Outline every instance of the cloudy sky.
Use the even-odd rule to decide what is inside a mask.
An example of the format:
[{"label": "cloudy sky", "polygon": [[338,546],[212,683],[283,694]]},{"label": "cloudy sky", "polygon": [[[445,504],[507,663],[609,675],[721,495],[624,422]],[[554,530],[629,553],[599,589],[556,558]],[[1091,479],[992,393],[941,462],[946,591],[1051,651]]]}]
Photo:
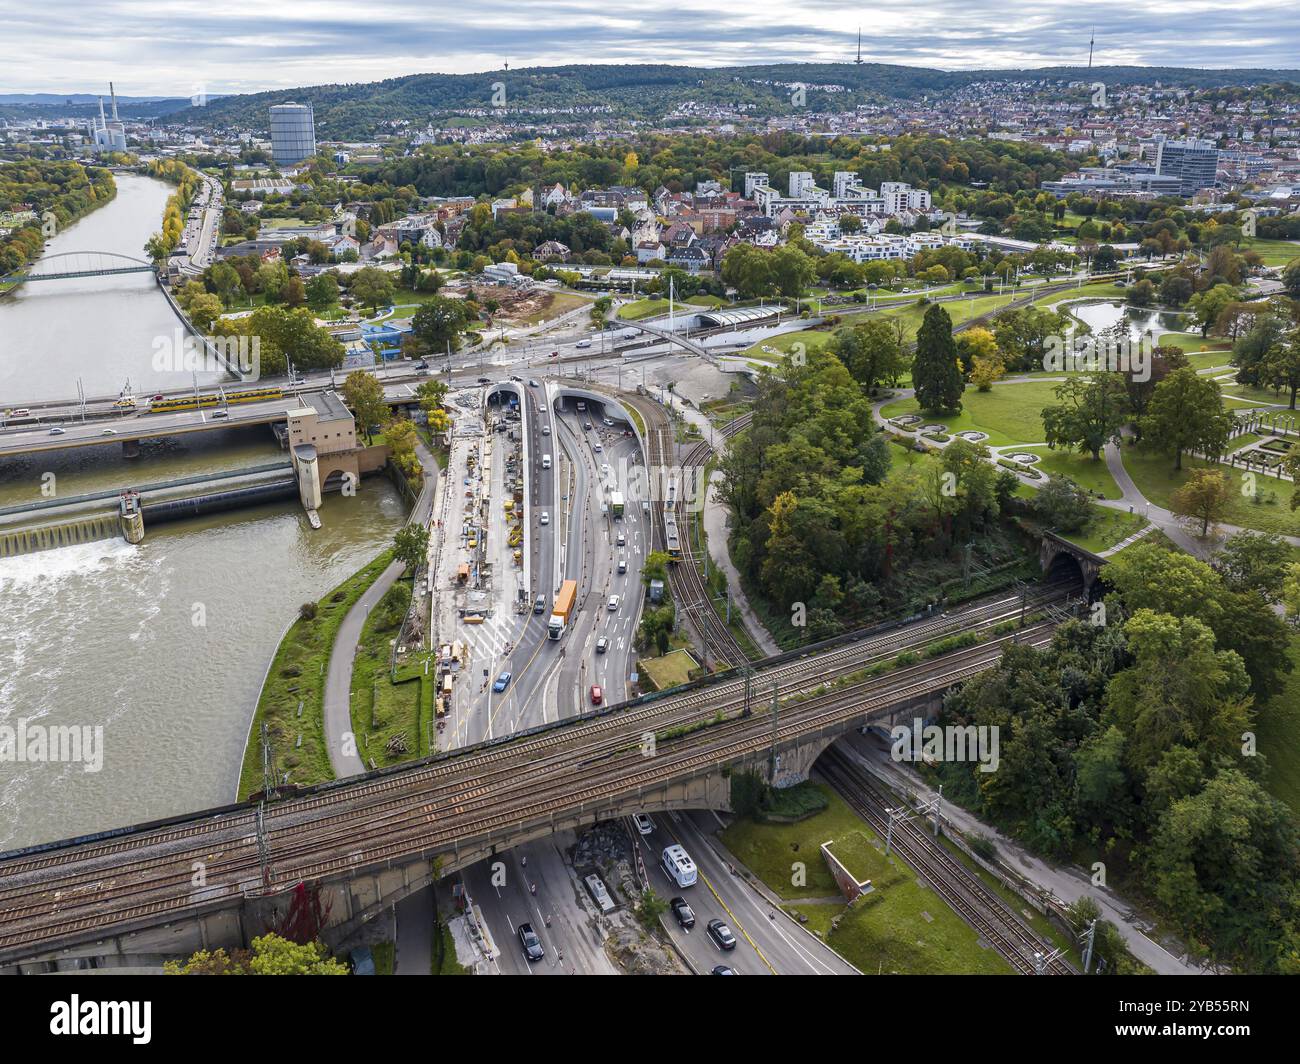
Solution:
[{"label": "cloudy sky", "polygon": [[48,0],[0,0],[0,19],[6,62],[0,70],[0,92],[99,92],[111,78],[121,94],[189,96],[200,90],[218,94],[334,82],[368,81],[421,72],[463,73],[500,68],[598,62],[656,62],[719,65],[798,60],[835,62],[852,56],[861,23],[864,59],[954,69],[1085,63],[1094,27],[1097,63],[1227,67],[1300,67],[1300,21],[1295,0],[871,0],[560,0],[477,0],[462,4],[413,0],[293,0]]}]

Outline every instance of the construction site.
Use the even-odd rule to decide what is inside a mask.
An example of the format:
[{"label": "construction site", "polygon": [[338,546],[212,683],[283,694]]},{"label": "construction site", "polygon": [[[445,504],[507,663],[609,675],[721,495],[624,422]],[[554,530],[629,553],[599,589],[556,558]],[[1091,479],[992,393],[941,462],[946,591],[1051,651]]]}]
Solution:
[{"label": "construction site", "polygon": [[527,615],[529,602],[524,499],[522,420],[516,396],[495,393],[490,404],[481,389],[466,389],[448,397],[448,407],[456,407],[440,514],[436,515],[435,544],[431,544],[428,589],[430,601],[430,646],[436,647],[438,729],[443,745],[456,745],[455,729],[447,736],[447,724],[461,700],[471,701],[480,694],[492,662],[513,639],[521,619]]}]

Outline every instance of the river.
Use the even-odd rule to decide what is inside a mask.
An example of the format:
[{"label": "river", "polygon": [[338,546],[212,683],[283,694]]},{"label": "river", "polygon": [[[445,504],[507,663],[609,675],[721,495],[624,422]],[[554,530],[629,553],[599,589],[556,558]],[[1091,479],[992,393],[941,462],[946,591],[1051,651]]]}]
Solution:
[{"label": "river", "polygon": [[[328,496],[320,512],[324,528],[313,532],[297,504],[272,505],[150,528],[142,545],[106,541],[0,561],[0,728],[39,725],[102,729],[103,765],[0,760],[0,850],[180,813],[233,800],[245,741],[261,681],[282,634],[304,601],[317,599],[381,550],[404,519],[405,507],[386,479],[367,477],[356,497]],[[70,395],[79,375],[90,395],[116,393],[129,375],[134,387],[148,387],[149,346],[137,341],[175,328],[176,320],[151,279],[125,275],[86,282],[54,281],[0,302],[0,376],[6,394],[32,398]],[[41,474],[53,472],[60,496],[284,459],[269,429],[221,430],[145,447],[140,460],[125,460],[117,447],[88,448],[0,464],[0,507],[38,496]],[[120,176],[118,198],[54,240],[135,255],[159,222],[170,187],[147,178]],[[96,236],[82,243],[83,227],[96,227]]]},{"label": "river", "polygon": [[[128,380],[138,393],[189,386],[189,373],[178,382],[175,371],[159,371],[153,367],[156,345],[173,337],[180,323],[158,291],[153,276],[147,273],[31,282],[0,299],[0,405],[15,406],[34,401],[76,397],[79,377],[87,396],[117,395]],[[50,239],[45,256],[78,251],[113,252],[144,260],[143,244],[160,227],[164,205],[174,188],[158,180],[128,174],[116,176],[117,195],[112,201]]]}]

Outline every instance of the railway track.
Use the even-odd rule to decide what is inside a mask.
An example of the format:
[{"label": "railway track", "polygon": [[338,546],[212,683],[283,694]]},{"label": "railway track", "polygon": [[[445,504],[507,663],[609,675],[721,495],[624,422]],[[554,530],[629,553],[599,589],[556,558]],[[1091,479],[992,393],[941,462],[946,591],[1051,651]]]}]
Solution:
[{"label": "railway track", "polygon": [[[646,428],[646,465],[652,484],[651,498],[664,509],[655,509],[658,515],[669,509],[676,519],[682,562],[669,566],[669,585],[676,608],[685,615],[702,642],[706,656],[715,671],[737,667],[751,660],[714,608],[699,567],[698,553],[693,548],[690,532],[690,505],[705,505],[708,486],[702,479],[703,470],[714,451],[707,439],[693,445],[679,463],[676,458],[676,444],[671,422],[661,405],[649,398],[624,396],[623,401],[636,408],[644,420]],[[661,520],[652,520],[652,550],[667,550],[666,534]],[[751,414],[736,419],[720,430],[725,439],[747,427]],[[685,499],[685,480],[687,476],[700,477],[700,497],[695,500]],[[675,495],[670,506],[666,503],[670,494]],[[675,492],[669,489],[669,483],[676,484]]]},{"label": "railway track", "polygon": [[[274,879],[264,888],[255,810],[250,807],[199,815],[180,824],[0,858],[0,956],[36,944],[111,933],[220,904],[232,896],[279,891],[299,881],[403,859],[452,853],[506,826],[553,821],[556,813],[579,808],[594,815],[603,801],[753,756],[773,740],[767,711],[744,715],[744,683],[730,680],[650,703],[543,729],[513,740],[475,747],[404,770],[322,788],[267,807],[264,836]],[[759,675],[776,683],[782,699],[799,692],[804,698],[781,709],[778,738],[790,739],[845,717],[862,715],[975,674],[995,661],[1009,635],[879,677],[855,678],[866,663],[928,641],[951,626],[992,628],[1020,609],[1019,599],[1004,599],[902,629],[876,634],[818,654],[779,661]],[[1025,628],[1022,638],[1037,643],[1050,639],[1051,624]],[[653,757],[642,756],[641,740],[648,731],[664,736]],[[698,727],[713,720],[693,737],[668,738],[674,728]],[[837,677],[843,686],[808,698],[810,686],[822,691]],[[196,887],[195,872],[201,865],[205,879]]]},{"label": "railway track", "polygon": [[[714,607],[700,564],[699,552],[695,548],[692,532],[692,514],[688,509],[686,499],[677,499],[675,509],[681,545],[681,563],[669,567],[669,579],[674,599],[690,618],[715,666],[734,668],[748,663],[751,659]],[[715,452],[710,442],[702,440],[691,448],[682,460],[682,471],[698,471],[700,497],[695,504],[699,507],[706,505],[709,487],[704,475],[708,460]],[[747,427],[752,415],[747,414],[729,423],[720,431],[725,440]]]},{"label": "railway track", "polygon": [[[1049,957],[1054,948],[1030,929],[999,895],[949,853],[915,821],[897,821],[890,834],[892,847],[955,911],[1010,963],[1018,974],[1036,974],[1036,956]],[[888,809],[892,803],[869,778],[832,745],[818,762],[818,771],[854,811],[871,825],[882,840],[888,829]],[[1045,974],[1078,974],[1075,968],[1061,957],[1046,962]]]}]

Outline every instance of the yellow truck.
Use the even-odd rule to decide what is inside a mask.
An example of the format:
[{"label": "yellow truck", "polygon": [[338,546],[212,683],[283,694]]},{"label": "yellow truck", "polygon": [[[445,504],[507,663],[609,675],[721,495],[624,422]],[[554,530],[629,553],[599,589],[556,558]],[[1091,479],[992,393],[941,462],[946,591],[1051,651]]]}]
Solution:
[{"label": "yellow truck", "polygon": [[576,605],[577,582],[573,580],[564,580],[555,598],[548,626],[548,637],[552,640],[557,640],[561,638],[566,629]]}]

